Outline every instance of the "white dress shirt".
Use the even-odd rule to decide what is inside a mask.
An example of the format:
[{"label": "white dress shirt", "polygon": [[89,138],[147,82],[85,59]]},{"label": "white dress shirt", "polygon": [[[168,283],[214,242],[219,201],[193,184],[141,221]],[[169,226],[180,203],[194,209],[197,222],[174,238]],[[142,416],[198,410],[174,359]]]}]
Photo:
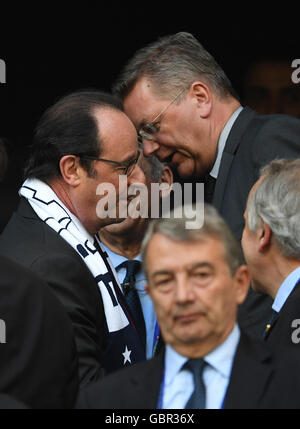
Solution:
[{"label": "white dress shirt", "polygon": [[[223,407],[223,403],[229,382],[233,361],[238,343],[240,338],[240,331],[237,324],[223,343],[210,353],[203,358],[207,363],[203,371],[203,379],[206,389],[206,409],[219,409]],[[194,383],[192,373],[186,369],[181,369],[188,359],[178,353],[167,344],[165,356],[165,373],[161,388],[162,402],[159,406],[164,409],[184,409],[184,408],[194,389]]]},{"label": "white dress shirt", "polygon": [[222,157],[226,142],[233,125],[243,108],[241,105],[232,115],[227,122],[221,133],[219,137],[217,148],[217,154],[215,162],[213,167],[211,171],[210,170],[210,175],[216,179],[218,176],[220,166]]},{"label": "white dress shirt", "polygon": [[288,275],[278,290],[274,301],[272,307],[276,312],[279,312],[284,305],[289,296],[300,279],[300,267],[298,267]]}]

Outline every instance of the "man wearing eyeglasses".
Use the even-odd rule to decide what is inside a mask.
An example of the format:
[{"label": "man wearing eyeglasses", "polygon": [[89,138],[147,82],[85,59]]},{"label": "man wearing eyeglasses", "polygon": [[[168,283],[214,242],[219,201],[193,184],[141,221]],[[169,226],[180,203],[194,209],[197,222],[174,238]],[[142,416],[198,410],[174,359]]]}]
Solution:
[{"label": "man wearing eyeglasses", "polygon": [[[97,231],[104,226],[124,220],[119,215],[128,204],[126,189],[119,189],[119,175],[125,176],[127,186],[137,183],[145,183],[145,177],[137,162],[139,155],[136,130],[122,110],[120,102],[113,97],[99,91],[88,90],[70,94],[62,98],[45,112],[37,126],[25,174],[26,179],[19,192],[21,197],[20,205],[3,232],[0,241],[0,253],[30,268],[45,280],[63,304],[73,323],[79,360],[79,375],[81,386],[102,377],[103,371],[110,372],[127,365],[145,359],[145,352],[132,320],[116,275],[108,257],[97,240]],[[105,183],[111,184],[115,201],[111,211],[99,210],[99,203],[106,196],[99,192],[99,185]]]},{"label": "man wearing eyeglasses", "polygon": [[[168,162],[175,168],[184,181],[196,180],[205,183],[205,200],[212,203],[226,220],[236,238],[240,241],[244,225],[243,215],[246,205],[247,196],[254,182],[258,179],[260,167],[277,157],[288,158],[296,158],[300,156],[300,121],[289,116],[277,115],[262,116],[247,107],[242,107],[238,96],[224,72],[214,59],[190,33],[179,33],[174,35],[164,37],[137,52],[125,67],[114,87],[114,91],[122,98],[126,112],[133,122],[143,141],[143,149],[146,156],[155,155],[162,161]],[[240,307],[239,323],[248,333],[259,337],[266,320],[270,315],[266,313],[271,307],[271,302],[264,297],[250,291],[245,303]]]}]

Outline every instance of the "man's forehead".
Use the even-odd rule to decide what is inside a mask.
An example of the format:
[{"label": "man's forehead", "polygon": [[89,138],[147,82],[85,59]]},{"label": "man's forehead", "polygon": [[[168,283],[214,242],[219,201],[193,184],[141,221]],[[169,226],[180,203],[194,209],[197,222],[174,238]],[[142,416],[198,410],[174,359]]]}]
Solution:
[{"label": "man's forehead", "polygon": [[123,111],[113,107],[107,106],[96,106],[93,110],[93,115],[98,124],[98,128],[99,127],[107,122],[115,121],[124,116],[127,117],[125,116]]},{"label": "man's forehead", "polygon": [[[149,79],[146,77],[141,77],[135,84],[131,92],[131,93],[135,92],[137,94],[141,97],[146,97],[144,98],[152,97],[156,98],[155,93],[157,92],[157,88],[153,82]],[[128,97],[130,94],[129,92]]]},{"label": "man's forehead", "polygon": [[111,108],[103,108],[95,108],[94,112],[94,117],[96,121],[98,130],[100,136],[113,136],[121,133],[124,134],[137,134],[131,120],[123,111]]},{"label": "man's forehead", "polygon": [[154,113],[155,107],[162,100],[158,97],[155,92],[155,86],[149,80],[145,78],[141,78],[135,85],[129,94],[125,97],[124,102],[124,109],[126,113],[130,118],[133,122],[137,129],[145,122],[151,120]]},{"label": "man's forehead", "polygon": [[101,155],[112,153],[120,153],[120,145],[122,142],[122,151],[125,157],[133,157],[137,154],[138,144],[136,131],[132,122],[125,113],[120,110],[107,108],[95,108],[94,115],[97,125],[100,142],[100,151]]},{"label": "man's forehead", "polygon": [[[176,261],[176,255],[182,248],[183,256],[187,255],[187,259],[191,258],[193,253],[194,259],[200,261],[209,257],[210,258],[213,252],[213,259],[218,255],[224,258],[224,245],[221,240],[214,236],[205,235],[197,240],[197,238],[188,240],[181,241],[170,237],[159,232],[156,232],[151,238],[148,244],[147,257],[150,253],[152,259],[160,261],[163,255],[169,256]],[[189,252],[185,251],[189,246]],[[208,255],[208,247],[211,250]]]}]

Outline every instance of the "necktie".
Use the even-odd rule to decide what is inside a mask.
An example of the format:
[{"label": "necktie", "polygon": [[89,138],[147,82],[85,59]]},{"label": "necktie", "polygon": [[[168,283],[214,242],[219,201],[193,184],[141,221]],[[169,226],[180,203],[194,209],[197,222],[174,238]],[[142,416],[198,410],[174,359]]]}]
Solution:
[{"label": "necktie", "polygon": [[126,275],[121,286],[128,306],[134,322],[142,340],[143,344],[145,344],[146,332],[145,327],[145,323],[142,310],[140,300],[137,291],[135,287],[136,281],[136,274],[140,271],[141,267],[141,262],[136,260],[128,260],[125,261],[117,267],[117,271],[121,268],[126,268]]},{"label": "necktie", "polygon": [[263,334],[263,339],[267,339],[265,338],[267,337],[271,327],[276,318],[278,314],[275,310],[272,310],[272,313],[270,319],[269,319],[267,324],[266,325],[265,330]]},{"label": "necktie", "polygon": [[205,176],[204,181],[204,199],[206,203],[211,203],[213,198],[214,191],[216,182],[216,179],[211,176],[209,174]]},{"label": "necktie", "polygon": [[205,387],[202,376],[204,367],[205,367],[206,363],[203,359],[189,359],[184,366],[184,368],[189,370],[193,374],[194,382],[194,390],[186,405],[185,404],[185,409],[205,409],[206,396]]}]

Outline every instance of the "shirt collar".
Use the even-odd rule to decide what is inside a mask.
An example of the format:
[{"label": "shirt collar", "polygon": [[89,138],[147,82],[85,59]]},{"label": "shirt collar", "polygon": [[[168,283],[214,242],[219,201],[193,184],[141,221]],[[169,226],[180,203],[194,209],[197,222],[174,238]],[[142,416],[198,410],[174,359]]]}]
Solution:
[{"label": "shirt collar", "polygon": [[173,382],[175,376],[179,373],[182,368],[182,367],[188,359],[188,358],[180,354],[173,349],[170,345],[166,345],[165,360],[165,370],[166,368],[165,376],[165,384],[168,385]]},{"label": "shirt collar", "polygon": [[227,122],[220,135],[219,138],[217,146],[217,154],[215,162],[213,167],[210,173],[210,175],[216,179],[218,175],[222,157],[225,146],[228,136],[235,121],[240,113],[243,109],[241,105],[231,116]]},{"label": "shirt collar", "polygon": [[215,349],[206,356],[205,357],[205,361],[218,372],[219,372],[226,377],[230,376],[233,361],[236,350],[240,337],[240,330],[237,324],[236,324],[231,332],[224,342],[222,343]]},{"label": "shirt collar", "polygon": [[[240,338],[240,329],[236,323],[233,329],[223,343],[222,343],[215,349],[204,357],[205,361],[217,371],[229,378],[232,365],[237,346]],[[166,345],[165,360],[165,366],[166,370],[165,381],[166,385],[169,385],[180,371],[188,358],[175,351],[170,345]]]},{"label": "shirt collar", "polygon": [[[116,267],[125,261],[126,261],[129,259],[124,256],[118,254],[109,249],[105,244],[101,241],[102,248],[105,250],[109,257],[111,261],[113,266]],[[139,254],[133,259],[140,261],[142,261],[141,254]]]},{"label": "shirt collar", "polygon": [[285,303],[291,293],[298,282],[300,278],[300,266],[297,268],[289,274],[281,285],[278,291],[277,292],[272,308],[277,312],[279,312]]}]

